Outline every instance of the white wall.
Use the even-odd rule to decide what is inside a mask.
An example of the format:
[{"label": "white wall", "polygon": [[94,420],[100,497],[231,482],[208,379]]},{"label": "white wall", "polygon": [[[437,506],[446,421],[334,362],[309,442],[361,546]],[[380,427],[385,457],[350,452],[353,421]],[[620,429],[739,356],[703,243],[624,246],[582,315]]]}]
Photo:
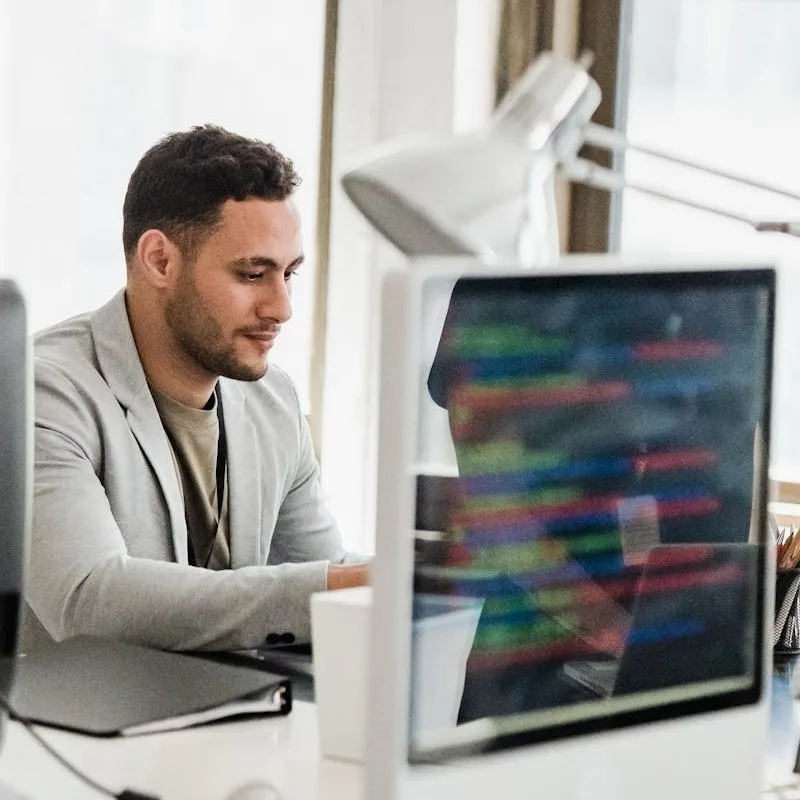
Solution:
[{"label": "white wall", "polygon": [[325,0],[27,0],[0,0],[0,273],[18,279],[27,297],[33,330],[104,303],[125,281],[121,240],[121,204],[129,175],[143,152],[165,133],[212,121],[234,131],[271,141],[293,158],[305,181],[297,196],[305,226],[307,262],[295,283],[295,318],[282,335],[274,357],[291,371],[303,398],[308,395],[321,102]]},{"label": "white wall", "polygon": [[324,484],[347,544],[366,552],[374,546],[374,507],[376,427],[376,353],[379,322],[377,311],[381,275],[389,264],[402,262],[401,256],[379,240],[338,188],[338,178],[378,143],[416,133],[444,133],[472,128],[488,118],[493,105],[493,73],[500,4],[493,0],[340,0],[334,131],[334,192],[332,211],[328,336],[321,454]]}]

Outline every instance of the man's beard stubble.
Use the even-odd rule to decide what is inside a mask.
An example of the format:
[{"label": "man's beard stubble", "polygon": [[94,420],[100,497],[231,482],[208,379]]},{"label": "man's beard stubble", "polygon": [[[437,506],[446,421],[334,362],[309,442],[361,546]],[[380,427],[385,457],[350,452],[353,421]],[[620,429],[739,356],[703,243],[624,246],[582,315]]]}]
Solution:
[{"label": "man's beard stubble", "polygon": [[176,295],[168,300],[165,307],[165,319],[176,340],[187,355],[208,373],[236,380],[252,382],[261,379],[269,366],[253,368],[239,361],[231,348],[225,345],[223,333],[218,323],[207,310],[190,277],[183,271]]}]

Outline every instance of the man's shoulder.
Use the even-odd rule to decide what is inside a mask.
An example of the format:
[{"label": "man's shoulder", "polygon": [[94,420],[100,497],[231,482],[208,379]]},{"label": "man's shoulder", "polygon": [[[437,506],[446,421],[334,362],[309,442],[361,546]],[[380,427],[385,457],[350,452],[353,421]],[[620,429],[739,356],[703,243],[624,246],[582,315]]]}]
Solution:
[{"label": "man's shoulder", "polygon": [[37,377],[62,373],[78,378],[83,371],[96,372],[97,364],[91,326],[91,313],[88,312],[68,319],[35,333],[32,337],[32,348],[34,368]]},{"label": "man's shoulder", "polygon": [[[75,413],[80,408],[87,414],[86,420],[103,416],[103,408],[115,417],[119,405],[117,393],[109,382],[107,364],[103,363],[99,350],[97,324],[98,314],[108,313],[109,304],[103,307],[74,316],[40,331],[32,336],[32,355],[36,403],[42,415],[62,414],[65,401]],[[119,380],[124,383],[128,378],[128,373],[135,365],[121,368]]]},{"label": "man's shoulder", "polygon": [[286,371],[274,364],[270,364],[268,369],[264,376],[259,380],[251,382],[236,382],[246,401],[247,405],[253,413],[258,414],[262,412],[274,420],[276,414],[299,424],[302,414],[299,398],[294,384]]},{"label": "man's shoulder", "polygon": [[285,370],[276,364],[271,363],[262,379],[257,382],[261,387],[271,392],[285,397],[294,404],[299,405],[299,400],[298,395],[293,381]]},{"label": "man's shoulder", "polygon": [[34,408],[37,428],[52,429],[65,433],[87,453],[98,454],[99,431],[102,426],[100,420],[109,415],[102,410],[115,409],[114,398],[98,367],[91,327],[92,312],[68,319],[37,333],[32,337],[34,384]]},{"label": "man's shoulder", "polygon": [[130,336],[124,298],[124,290],[120,290],[102,306],[73,316],[35,333],[31,337],[34,362],[66,365],[68,369],[75,369],[84,364],[97,368],[98,363],[98,347],[101,341],[113,343],[114,347],[123,347],[126,333]]}]

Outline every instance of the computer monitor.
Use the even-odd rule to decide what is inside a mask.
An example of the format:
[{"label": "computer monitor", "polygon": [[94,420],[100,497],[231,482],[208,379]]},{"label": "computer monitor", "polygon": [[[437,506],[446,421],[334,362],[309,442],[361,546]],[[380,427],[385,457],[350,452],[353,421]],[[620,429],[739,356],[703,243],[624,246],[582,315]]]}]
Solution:
[{"label": "computer monitor", "polygon": [[[386,275],[383,293],[372,677],[368,726],[367,796],[391,800],[545,797],[554,800],[670,800],[676,797],[753,798],[760,790],[766,720],[765,683],[770,667],[766,637],[770,620],[766,507],[775,272],[763,265],[625,261],[607,256],[579,256],[533,271],[491,268],[471,258],[428,258]],[[449,430],[449,444],[436,441]]]},{"label": "computer monitor", "polygon": [[[29,382],[26,312],[22,296],[12,281],[0,280],[0,416],[0,692],[7,701],[10,695],[20,619],[24,567],[26,556],[26,537],[30,505],[28,499],[31,484],[28,453],[30,437]],[[5,714],[0,711],[0,745],[3,737]]]}]

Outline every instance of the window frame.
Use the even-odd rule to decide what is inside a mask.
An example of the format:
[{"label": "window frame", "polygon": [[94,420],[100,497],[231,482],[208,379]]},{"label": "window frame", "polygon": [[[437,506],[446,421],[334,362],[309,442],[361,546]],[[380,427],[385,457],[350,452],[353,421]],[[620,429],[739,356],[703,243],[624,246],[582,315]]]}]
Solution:
[{"label": "window frame", "polygon": [[339,8],[339,0],[326,0],[324,37],[322,100],[319,152],[319,170],[317,202],[315,280],[312,319],[312,347],[309,379],[310,383],[310,409],[307,418],[317,459],[321,458],[322,427],[327,347],[328,295],[330,276],[331,209],[333,179],[333,119],[334,111]]},{"label": "window frame", "polygon": [[[594,59],[590,72],[600,87],[602,100],[593,117],[593,122],[624,132],[626,128],[633,11],[634,0],[581,0],[580,5],[577,50],[592,52]],[[572,185],[568,252],[602,253],[619,251],[620,243],[623,195],[621,191],[610,192],[576,183]],[[586,145],[579,154],[622,175],[624,171],[624,153],[614,153]]]},{"label": "window frame", "polygon": [[[503,0],[496,86],[498,103],[509,87],[524,71],[537,54],[548,51],[573,60],[581,53],[590,52],[594,58],[590,72],[601,88],[602,101],[593,118],[595,122],[624,132],[627,113],[628,86],[633,12],[633,0]],[[562,251],[591,253],[615,252],[619,247],[621,227],[622,193],[606,191],[560,180],[556,189]],[[587,146],[579,154],[618,172],[624,170],[624,156]],[[528,43],[520,42],[520,30]]]}]

